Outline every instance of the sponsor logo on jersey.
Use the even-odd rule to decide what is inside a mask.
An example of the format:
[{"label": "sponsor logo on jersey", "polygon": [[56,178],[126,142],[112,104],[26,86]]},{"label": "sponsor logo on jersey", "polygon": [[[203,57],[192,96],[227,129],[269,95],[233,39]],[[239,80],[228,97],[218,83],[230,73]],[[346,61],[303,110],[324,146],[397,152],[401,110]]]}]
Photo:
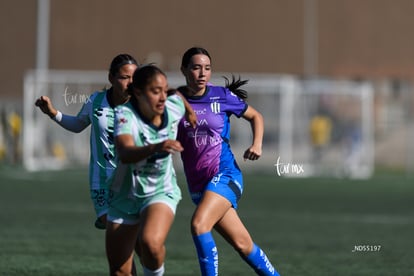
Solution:
[{"label": "sponsor logo on jersey", "polygon": [[207,112],[206,108],[205,108],[201,110],[195,109],[194,110],[195,114],[198,115],[205,115]]},{"label": "sponsor logo on jersey", "polygon": [[[200,119],[202,120],[197,120],[196,123],[197,127],[198,126],[208,125],[208,123],[207,119]],[[191,127],[191,124],[186,120],[183,122],[184,126],[185,127]]]}]

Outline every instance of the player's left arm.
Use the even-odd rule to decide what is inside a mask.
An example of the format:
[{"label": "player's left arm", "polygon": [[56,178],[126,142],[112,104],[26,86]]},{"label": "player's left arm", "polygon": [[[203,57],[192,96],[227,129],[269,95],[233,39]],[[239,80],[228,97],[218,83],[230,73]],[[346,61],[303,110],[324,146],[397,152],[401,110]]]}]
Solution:
[{"label": "player's left arm", "polygon": [[252,145],[244,152],[243,158],[250,160],[256,160],[261,157],[262,151],[262,145],[264,130],[264,123],[263,116],[257,110],[250,106],[248,106],[246,110],[242,116],[245,120],[249,121],[252,129],[253,137]]}]

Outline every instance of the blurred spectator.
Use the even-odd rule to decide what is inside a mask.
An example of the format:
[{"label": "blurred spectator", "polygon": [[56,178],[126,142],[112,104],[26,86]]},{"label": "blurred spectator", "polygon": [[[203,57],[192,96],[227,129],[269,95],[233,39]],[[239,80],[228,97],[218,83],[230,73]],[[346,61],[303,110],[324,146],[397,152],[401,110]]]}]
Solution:
[{"label": "blurred spectator", "polygon": [[328,115],[323,111],[319,111],[318,113],[314,115],[310,122],[309,130],[310,134],[310,138],[313,150],[313,161],[319,163],[323,156],[324,151],[329,144],[331,139],[332,121]]},{"label": "blurred spectator", "polygon": [[20,115],[13,109],[8,109],[3,107],[1,111],[0,149],[0,160],[6,163],[13,164],[18,164],[21,160],[20,141],[21,137],[22,123],[22,119]]}]

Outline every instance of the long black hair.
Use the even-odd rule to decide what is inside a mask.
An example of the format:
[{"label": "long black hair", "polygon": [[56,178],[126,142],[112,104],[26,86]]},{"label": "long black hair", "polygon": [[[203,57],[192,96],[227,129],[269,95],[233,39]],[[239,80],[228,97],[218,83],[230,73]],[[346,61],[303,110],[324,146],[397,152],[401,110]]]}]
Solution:
[{"label": "long black hair", "polygon": [[227,77],[223,76],[223,77],[225,80],[225,87],[227,88],[235,94],[240,98],[244,100],[248,98],[248,94],[246,90],[240,88],[243,86],[247,84],[249,80],[241,80],[241,79],[240,75],[237,80],[234,75],[233,73],[231,83],[230,81]]}]

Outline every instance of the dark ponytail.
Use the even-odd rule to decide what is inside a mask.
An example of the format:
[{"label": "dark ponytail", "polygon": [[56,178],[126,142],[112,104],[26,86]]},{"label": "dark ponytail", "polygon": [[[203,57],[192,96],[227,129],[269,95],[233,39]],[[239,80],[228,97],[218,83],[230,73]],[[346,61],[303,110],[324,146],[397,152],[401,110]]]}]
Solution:
[{"label": "dark ponytail", "polygon": [[239,88],[241,87],[246,84],[247,84],[249,80],[241,80],[241,79],[240,75],[237,81],[235,77],[232,73],[232,79],[231,83],[230,81],[227,77],[223,76],[223,77],[225,80],[225,87],[235,94],[240,98],[244,100],[248,98],[248,94],[246,90]]}]

